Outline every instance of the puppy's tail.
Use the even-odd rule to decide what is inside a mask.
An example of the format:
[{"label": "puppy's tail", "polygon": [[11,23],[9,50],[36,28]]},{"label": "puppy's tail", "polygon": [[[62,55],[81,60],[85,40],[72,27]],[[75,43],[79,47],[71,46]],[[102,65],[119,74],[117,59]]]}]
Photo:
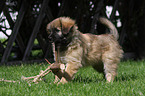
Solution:
[{"label": "puppy's tail", "polygon": [[100,17],[99,20],[100,22],[109,28],[110,31],[110,35],[111,33],[117,40],[119,37],[118,32],[116,28],[113,23],[106,18],[102,17]]}]

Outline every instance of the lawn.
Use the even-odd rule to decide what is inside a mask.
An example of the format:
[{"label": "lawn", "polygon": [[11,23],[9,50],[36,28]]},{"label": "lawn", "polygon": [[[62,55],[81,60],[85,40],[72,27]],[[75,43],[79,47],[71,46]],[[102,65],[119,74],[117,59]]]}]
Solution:
[{"label": "lawn", "polygon": [[105,78],[104,80],[103,75],[98,73],[90,67],[80,69],[78,73],[75,76],[74,80],[68,83],[69,84],[59,85],[53,84],[54,76],[52,73],[48,74],[45,78],[45,82],[43,81],[42,81],[37,84],[29,84],[25,81],[21,80],[21,76],[31,76],[39,74],[40,70],[44,70],[49,66],[45,63],[37,64],[36,63],[32,64],[22,64],[19,66],[13,65],[15,66],[0,66],[0,78],[3,78],[9,80],[18,80],[21,82],[19,83],[0,82],[0,96],[144,96],[145,94],[145,62],[143,61],[124,61],[119,64],[118,75],[113,83],[106,83]]}]

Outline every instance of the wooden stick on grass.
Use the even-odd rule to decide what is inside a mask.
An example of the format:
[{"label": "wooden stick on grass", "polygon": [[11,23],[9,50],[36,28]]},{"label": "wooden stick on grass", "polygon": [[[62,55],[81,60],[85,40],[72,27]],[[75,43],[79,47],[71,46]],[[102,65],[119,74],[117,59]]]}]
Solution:
[{"label": "wooden stick on grass", "polygon": [[26,80],[33,79],[32,82],[37,83],[39,83],[37,82],[43,80],[41,78],[48,74],[49,72],[53,72],[55,74],[57,72],[59,71],[57,70],[64,70],[65,69],[65,65],[63,64],[61,64],[60,59],[59,53],[60,55],[59,50],[59,46],[58,49],[57,47],[58,51],[55,51],[55,45],[53,42],[53,50],[55,54],[54,58],[55,56],[55,63],[51,64],[45,57],[45,61],[46,60],[48,64],[50,64],[50,66],[48,66],[48,68],[47,69],[43,71],[44,70],[40,71],[40,74],[36,76],[28,77],[24,77],[23,75],[21,79]]},{"label": "wooden stick on grass", "polygon": [[18,81],[8,80],[4,80],[4,78],[3,78],[1,79],[0,80],[2,82],[9,82],[16,83]]},{"label": "wooden stick on grass", "polygon": [[26,77],[22,76],[21,79],[24,80],[28,80],[33,79],[32,82],[37,83],[37,82],[43,80],[41,78],[48,74],[50,72],[51,72],[50,68],[52,64],[45,58],[45,59],[50,65],[50,67],[49,65],[47,69],[43,71],[44,70],[41,70],[39,75],[28,77]]}]

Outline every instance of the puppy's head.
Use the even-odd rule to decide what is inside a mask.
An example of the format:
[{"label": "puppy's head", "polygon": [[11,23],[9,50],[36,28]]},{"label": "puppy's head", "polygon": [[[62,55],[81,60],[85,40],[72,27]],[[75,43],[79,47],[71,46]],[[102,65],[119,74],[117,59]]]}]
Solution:
[{"label": "puppy's head", "polygon": [[75,21],[71,19],[68,17],[62,17],[58,18],[54,20],[47,25],[47,29],[46,29],[49,35],[48,37],[50,41],[56,43],[54,44],[59,45],[61,46],[66,45],[70,42],[71,36],[73,33],[73,32],[75,25]]}]

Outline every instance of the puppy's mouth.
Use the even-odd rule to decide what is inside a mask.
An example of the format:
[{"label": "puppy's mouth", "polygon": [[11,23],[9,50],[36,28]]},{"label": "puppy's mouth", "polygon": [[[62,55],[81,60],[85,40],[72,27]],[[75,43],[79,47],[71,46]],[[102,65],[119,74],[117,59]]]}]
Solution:
[{"label": "puppy's mouth", "polygon": [[56,39],[55,43],[58,45],[62,46],[67,45],[67,41],[65,37],[64,38]]},{"label": "puppy's mouth", "polygon": [[67,37],[51,37],[49,36],[48,38],[50,42],[54,43],[58,46],[65,46],[69,43],[66,38]]}]

